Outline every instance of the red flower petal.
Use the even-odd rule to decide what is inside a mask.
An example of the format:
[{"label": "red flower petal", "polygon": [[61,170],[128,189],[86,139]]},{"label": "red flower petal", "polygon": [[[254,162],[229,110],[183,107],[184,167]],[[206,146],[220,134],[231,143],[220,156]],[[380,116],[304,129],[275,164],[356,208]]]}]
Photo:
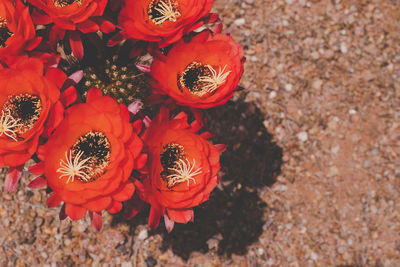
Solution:
[{"label": "red flower petal", "polygon": [[132,123],[132,125],[134,130],[136,134],[140,134],[142,130],[143,126],[143,122],[139,120],[138,120]]},{"label": "red flower petal", "polygon": [[92,20],[99,25],[101,31],[108,34],[114,32],[115,30],[115,25],[109,21],[108,21],[101,17],[93,17]]},{"label": "red flower petal", "polygon": [[51,208],[57,206],[61,203],[62,199],[55,193],[53,192],[49,197],[47,201],[47,204],[49,208]]},{"label": "red flower petal", "polygon": [[167,214],[164,214],[164,219],[165,227],[169,234],[173,229],[174,227],[174,221],[169,218]]},{"label": "red flower petal", "polygon": [[139,101],[135,101],[131,103],[128,107],[128,111],[134,115],[135,115],[140,111],[141,107],[141,102]]},{"label": "red flower petal", "polygon": [[72,52],[75,57],[81,60],[82,59],[84,54],[83,47],[81,39],[79,32],[73,31],[70,32],[70,37],[69,39]]},{"label": "red flower petal", "polygon": [[21,176],[22,172],[24,166],[22,165],[15,167],[10,167],[6,176],[5,181],[5,188],[10,192],[14,191],[16,188],[18,181]]},{"label": "red flower petal", "polygon": [[184,210],[179,210],[167,209],[168,216],[174,221],[180,223],[186,223],[190,221],[192,221],[193,223],[194,217],[194,213],[192,209]]},{"label": "red flower petal", "polygon": [[219,144],[215,145],[215,149],[216,147],[217,149],[220,153],[224,152],[227,148],[229,146],[222,144]]},{"label": "red flower petal", "polygon": [[223,24],[222,23],[218,23],[220,24],[216,24],[212,29],[212,32],[217,33],[221,33],[223,28]]},{"label": "red flower petal", "polygon": [[47,186],[47,180],[42,177],[37,177],[28,184],[28,187],[33,189],[42,188]]},{"label": "red flower petal", "polygon": [[146,127],[150,127],[149,126],[151,122],[151,119],[147,116],[146,115],[144,119],[143,117],[143,122]]},{"label": "red flower petal", "polygon": [[151,71],[151,70],[150,66],[139,64],[136,65],[136,66],[140,71],[145,72],[146,72],[146,73]]},{"label": "red flower petal", "polygon": [[50,113],[46,127],[45,134],[46,136],[50,136],[51,134],[58,125],[63,119],[64,115],[64,108],[60,101],[56,102]]},{"label": "red flower petal", "polygon": [[147,161],[148,155],[146,154],[142,154],[139,156],[138,157],[135,162],[135,168],[138,169],[142,169],[145,165]]},{"label": "red flower petal", "polygon": [[133,137],[129,146],[130,149],[134,157],[138,157],[143,147],[143,143],[141,139],[137,136],[133,136]]},{"label": "red flower petal", "polygon": [[102,217],[101,212],[89,212],[92,224],[94,228],[98,231],[100,231],[102,228]]},{"label": "red flower petal", "polygon": [[107,44],[107,46],[111,47],[114,46],[119,43],[121,42],[126,38],[120,33],[115,34],[113,37],[111,37]]},{"label": "red flower petal", "polygon": [[59,88],[61,88],[67,78],[67,75],[59,69],[57,68],[49,68],[46,72],[45,77],[50,80]]},{"label": "red flower petal", "polygon": [[75,31],[74,30],[76,29],[76,25],[74,23],[64,20],[57,18],[53,18],[53,22],[59,27],[65,30]]},{"label": "red flower petal", "polygon": [[97,24],[90,20],[87,20],[83,22],[76,25],[81,32],[87,34],[85,33],[95,32],[99,30],[99,26]]},{"label": "red flower petal", "polygon": [[125,185],[120,191],[116,193],[112,196],[114,200],[122,202],[123,201],[125,201],[132,197],[133,194],[135,190],[135,187],[133,183],[129,183]]},{"label": "red flower petal", "polygon": [[64,107],[66,107],[70,105],[76,101],[78,96],[76,91],[75,87],[71,86],[69,87],[63,91],[60,97],[60,100]]},{"label": "red flower petal", "polygon": [[72,74],[68,77],[68,79],[73,81],[76,84],[80,82],[84,75],[84,72],[82,70],[78,70],[80,71],[77,71]]},{"label": "red flower petal", "polygon": [[152,205],[150,211],[149,219],[148,220],[148,224],[150,228],[155,229],[158,227],[159,223],[162,213],[162,212],[161,208],[157,207],[154,205]]},{"label": "red flower petal", "polygon": [[145,202],[142,200],[136,195],[126,202],[126,206],[124,212],[124,217],[128,220],[134,217],[143,207]]},{"label": "red flower petal", "polygon": [[71,218],[73,220],[78,220],[84,217],[87,211],[85,208],[78,206],[72,204],[66,203],[65,214]]},{"label": "red flower petal", "polygon": [[50,32],[49,36],[49,40],[52,45],[54,45],[60,40],[64,39],[65,33],[66,33],[65,29],[63,29],[57,26],[58,25],[53,25],[53,26]]},{"label": "red flower petal", "polygon": [[26,47],[24,48],[28,51],[30,51],[34,49],[39,45],[42,40],[42,37],[38,37],[36,38],[35,38],[28,42]]},{"label": "red flower petal", "polygon": [[220,21],[219,14],[217,13],[210,13],[208,17],[205,21],[205,23],[213,23],[218,22]]},{"label": "red flower petal", "polygon": [[33,174],[40,175],[44,173],[44,166],[45,166],[43,161],[42,161],[38,163],[29,167],[28,171]]},{"label": "red flower petal", "polygon": [[88,92],[86,97],[86,101],[87,103],[91,102],[100,97],[103,95],[101,90],[97,88],[91,88]]},{"label": "red flower petal", "polygon": [[107,206],[107,210],[111,213],[113,214],[119,212],[122,208],[122,203],[118,201],[114,201],[114,199],[108,208]]},{"label": "red flower petal", "polygon": [[51,23],[52,21],[51,17],[46,14],[43,13],[38,11],[37,9],[33,9],[32,14],[32,18],[33,22],[37,25],[46,25]]},{"label": "red flower petal", "polygon": [[206,139],[208,139],[214,137],[215,135],[209,132],[205,132],[199,135],[203,138]]},{"label": "red flower petal", "polygon": [[129,121],[130,117],[129,111],[127,107],[125,106],[127,105],[121,104],[119,105],[120,109],[120,114],[122,119],[128,121]]},{"label": "red flower petal", "polygon": [[92,211],[99,212],[105,209],[111,204],[112,200],[112,198],[110,197],[99,197],[99,198],[89,201],[83,205],[89,210]]}]

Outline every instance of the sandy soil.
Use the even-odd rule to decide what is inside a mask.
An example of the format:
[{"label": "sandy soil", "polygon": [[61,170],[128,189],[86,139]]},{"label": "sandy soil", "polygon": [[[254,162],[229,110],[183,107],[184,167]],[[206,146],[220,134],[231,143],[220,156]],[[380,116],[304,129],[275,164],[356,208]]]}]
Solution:
[{"label": "sandy soil", "polygon": [[145,225],[148,211],[144,211],[131,221],[123,221],[120,215],[104,214],[105,224],[102,232],[98,233],[90,227],[89,219],[78,222],[59,221],[56,208],[47,210],[45,203],[47,198],[45,190],[28,190],[25,185],[33,178],[24,176],[16,192],[12,195],[2,190],[0,205],[0,265],[5,266],[46,265],[143,266],[400,266],[400,128],[400,2],[393,0],[285,0],[217,0],[214,9],[221,13],[226,29],[244,47],[247,60],[241,84],[245,89],[237,93],[228,105],[208,111],[210,126],[217,135],[215,142],[229,144],[223,158],[223,181],[209,201],[195,210],[195,223],[177,226],[170,235],[162,227],[153,232]]}]

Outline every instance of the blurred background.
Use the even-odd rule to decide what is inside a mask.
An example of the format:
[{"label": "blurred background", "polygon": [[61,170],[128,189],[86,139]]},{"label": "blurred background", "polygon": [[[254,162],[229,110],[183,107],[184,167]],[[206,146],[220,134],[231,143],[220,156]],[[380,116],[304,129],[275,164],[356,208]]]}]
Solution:
[{"label": "blurred background", "polygon": [[[30,190],[25,186],[32,178],[23,177],[15,193],[9,194],[2,190],[0,204],[0,265],[5,266],[68,266],[72,265],[117,266],[331,266],[400,266],[400,117],[400,2],[396,0],[216,0],[214,9],[220,13],[227,32],[243,45],[247,59],[241,85],[245,89],[236,93],[227,105],[209,110],[210,128],[216,135],[213,142],[230,145],[223,157],[222,182],[215,191],[211,199],[195,210],[195,223],[177,226],[169,235],[162,226],[153,232],[145,225],[149,210],[144,210],[135,218],[127,222],[119,215],[102,214],[105,221],[102,232],[97,233],[90,225],[89,219],[72,223],[68,219],[60,223],[57,208],[48,209],[45,203],[47,198],[45,190]],[[4,179],[0,179],[0,188],[4,188]]]}]

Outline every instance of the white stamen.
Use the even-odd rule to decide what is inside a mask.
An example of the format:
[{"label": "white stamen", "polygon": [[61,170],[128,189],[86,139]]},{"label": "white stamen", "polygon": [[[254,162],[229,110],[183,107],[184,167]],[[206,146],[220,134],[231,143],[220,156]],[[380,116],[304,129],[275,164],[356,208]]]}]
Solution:
[{"label": "white stamen", "polygon": [[204,91],[208,92],[212,92],[218,89],[219,86],[225,83],[228,76],[231,72],[232,71],[225,72],[227,65],[225,65],[221,70],[221,66],[219,66],[219,70],[217,74],[217,72],[212,66],[208,65],[207,66],[210,71],[212,75],[213,76],[203,76],[199,77],[199,81],[202,82],[207,83],[207,85],[203,86]]},{"label": "white stamen", "polygon": [[172,5],[171,0],[167,0],[167,3],[163,1],[160,1],[156,4],[160,4],[160,7],[156,7],[155,10],[159,12],[162,16],[157,18],[153,18],[154,23],[158,25],[163,23],[168,20],[175,22],[176,22],[177,18],[181,16],[181,15],[178,11],[174,11],[174,9]]},{"label": "white stamen", "polygon": [[78,5],[79,7],[82,3],[82,0],[76,0],[72,1],[66,0],[53,0],[53,2],[54,6],[59,8],[62,7],[63,7],[74,4],[76,2]]},{"label": "white stamen", "polygon": [[193,165],[191,165],[188,159],[186,159],[186,163],[184,160],[180,159],[179,160],[177,164],[177,168],[167,168],[171,171],[173,171],[176,173],[167,176],[168,183],[168,187],[173,187],[175,184],[187,181],[187,185],[188,187],[191,180],[194,184],[196,184],[194,177],[195,176],[202,173],[201,168],[194,170],[195,163],[195,159],[193,159]]},{"label": "white stamen", "polygon": [[4,111],[2,111],[2,114],[0,118],[0,136],[4,135],[3,134],[10,138],[11,138],[15,141],[19,141],[16,138],[16,132],[15,128],[16,128],[23,125],[18,123],[19,120],[14,119],[11,115],[10,111],[8,109],[8,113],[6,115]]},{"label": "white stamen", "polygon": [[55,171],[63,174],[59,176],[59,180],[60,179],[65,176],[69,177],[68,178],[66,182],[67,184],[71,180],[72,183],[76,177],[78,177],[85,181],[89,180],[88,174],[81,170],[85,169],[89,169],[87,170],[93,169],[87,165],[83,165],[90,159],[90,157],[83,160],[80,160],[81,156],[83,155],[83,151],[80,151],[75,157],[73,161],[72,158],[72,153],[73,152],[69,151],[69,157],[66,150],[65,154],[66,160],[67,161],[62,160],[60,161],[60,165],[61,167]]}]

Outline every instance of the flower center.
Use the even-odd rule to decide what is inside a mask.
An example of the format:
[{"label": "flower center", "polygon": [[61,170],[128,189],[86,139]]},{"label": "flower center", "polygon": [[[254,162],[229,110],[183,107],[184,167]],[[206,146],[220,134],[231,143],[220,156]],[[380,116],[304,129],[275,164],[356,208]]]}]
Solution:
[{"label": "flower center", "polygon": [[82,0],[53,0],[53,3],[55,7],[64,7],[72,4],[76,2],[77,2],[79,6],[80,5],[82,4]]},{"label": "flower center", "polygon": [[15,129],[20,125],[17,120],[14,119],[10,114],[10,112],[4,112],[2,109],[1,113],[0,122],[0,136],[2,136],[4,135],[14,140],[14,141],[18,141],[17,138],[16,130]]},{"label": "flower center", "polygon": [[23,134],[32,129],[34,125],[38,120],[40,116],[42,109],[42,105],[41,100],[38,96],[34,95],[26,94],[22,94],[16,95],[9,96],[7,101],[4,105],[2,111],[0,119],[0,136],[4,134],[9,137],[16,141],[17,141],[19,136]]},{"label": "flower center", "polygon": [[110,162],[111,148],[111,144],[105,135],[100,132],[92,131],[80,137],[65,155],[66,160],[60,160],[60,168],[56,171],[61,174],[59,178],[68,177],[66,183],[73,182],[75,178],[82,182],[92,182],[98,179],[102,175],[103,175]]},{"label": "flower center", "polygon": [[9,29],[7,25],[7,21],[3,18],[0,15],[0,48],[8,46],[6,45],[6,41],[13,35],[13,33],[9,31]]},{"label": "flower center", "polygon": [[174,1],[168,0],[152,0],[148,8],[148,15],[152,22],[157,25],[162,25],[164,22],[169,21],[176,22],[177,20],[181,15],[178,9],[178,3]]},{"label": "flower center", "polygon": [[195,169],[195,162],[194,158],[192,164],[185,156],[184,147],[181,145],[173,143],[169,143],[163,147],[163,151],[160,155],[160,161],[163,169],[160,173],[162,179],[166,184],[169,189],[171,189],[182,182],[186,182],[188,187],[191,181],[196,184],[195,176],[202,173],[201,168]]},{"label": "flower center", "polygon": [[209,93],[212,93],[225,83],[227,78],[231,72],[226,70],[227,66],[226,64],[223,68],[219,67],[218,73],[211,65],[204,65],[198,62],[193,62],[188,65],[182,73],[177,75],[177,84],[179,89],[183,92],[183,88],[187,88],[191,93],[197,96],[201,97]]},{"label": "flower center", "polygon": [[[116,62],[121,60],[117,57],[113,57],[112,59],[106,60],[103,73],[91,67],[87,67],[84,71],[85,82],[83,86],[85,91],[84,95],[86,96],[86,92],[93,87],[97,87],[106,95],[112,95],[118,103],[122,103],[128,105],[135,101],[145,102],[144,100],[149,94],[149,82],[148,77],[133,64],[130,62],[124,65]],[[143,107],[148,108],[149,104]]]}]

